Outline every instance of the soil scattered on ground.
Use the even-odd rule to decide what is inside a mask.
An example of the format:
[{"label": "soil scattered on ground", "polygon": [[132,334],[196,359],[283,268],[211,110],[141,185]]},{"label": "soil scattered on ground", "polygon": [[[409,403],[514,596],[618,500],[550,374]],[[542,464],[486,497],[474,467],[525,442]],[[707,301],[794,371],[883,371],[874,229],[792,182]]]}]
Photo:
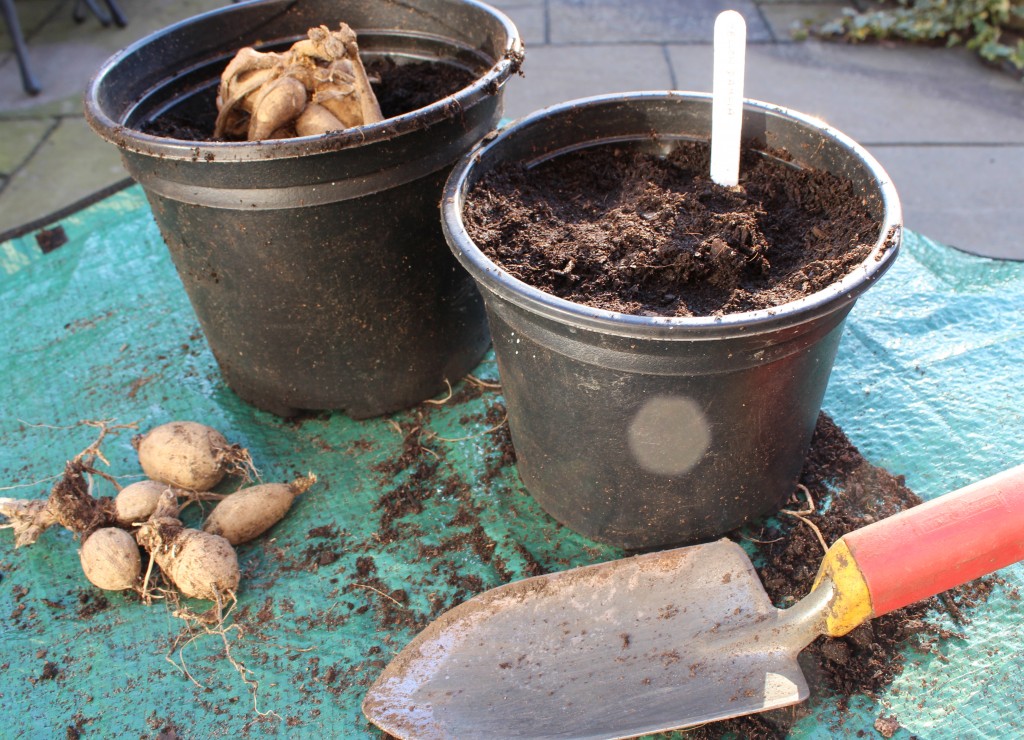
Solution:
[{"label": "soil scattered on ground", "polygon": [[[431,595],[428,610],[414,609],[408,591],[389,590],[369,553],[357,559],[356,574],[360,589],[378,592],[371,599],[380,630],[421,629],[447,609],[494,585],[475,575],[460,575],[458,563],[468,555],[491,569],[498,583],[545,573],[547,569],[514,539],[496,542],[483,525],[484,510],[476,504],[466,483],[451,473],[444,447],[428,434],[431,410],[422,410],[395,428],[403,436],[399,452],[374,468],[384,488],[377,502],[382,521],[375,537],[386,543],[420,537],[423,533],[404,517],[422,512],[436,501],[454,500],[458,505],[449,525],[458,528],[431,544],[419,544],[415,556],[435,578],[442,577],[453,592]],[[879,695],[903,669],[907,651],[933,652],[938,641],[959,636],[939,625],[938,615],[949,614],[956,623],[967,622],[966,610],[985,599],[996,580],[989,577],[869,622],[841,639],[820,638],[803,650],[799,659],[813,691],[837,695],[841,707],[851,695]],[[903,479],[867,462],[834,421],[823,412],[819,418],[800,480],[807,494],[796,488],[789,509],[804,510],[810,496],[815,512],[807,515],[829,545],[846,533],[922,502]],[[771,599],[780,607],[789,607],[809,592],[824,553],[816,534],[808,525],[781,514],[733,534],[734,538],[754,548],[763,563],[757,570]],[[782,738],[807,711],[805,704],[709,725],[690,731],[695,738],[716,738],[729,735],[750,738]],[[471,420],[484,428],[490,450],[479,485],[488,486],[515,461],[502,402],[489,403],[487,413]],[[512,552],[518,562],[514,569],[505,558]],[[367,544],[367,553],[379,545]]]},{"label": "soil scattered on ground", "polygon": [[[841,706],[853,695],[877,696],[903,671],[907,649],[930,653],[939,640],[959,636],[938,625],[935,616],[944,612],[958,622],[964,619],[962,609],[983,602],[998,579],[987,577],[952,590],[939,597],[914,604],[864,624],[842,638],[821,637],[801,652],[799,660],[813,692],[825,692],[838,696]],[[822,412],[800,478],[815,504],[815,514],[807,515],[830,545],[844,534],[921,503],[921,499],[907,487],[903,478],[867,462],[834,421]],[[808,525],[782,517],[734,534],[735,539],[754,543],[765,564],[756,569],[769,596],[780,608],[790,606],[809,592],[824,553],[818,538]],[[706,725],[691,732],[695,738],[716,738],[733,733],[746,738],[785,738],[789,728],[807,712],[801,704],[797,706]],[[802,509],[806,502],[801,494],[790,509]],[[886,730],[891,726],[890,718],[883,718]]]},{"label": "soil scattered on ground", "polygon": [[[500,551],[507,552],[509,545],[521,561],[518,574],[499,553],[498,543],[486,532],[466,485],[446,471],[444,446],[431,444],[423,429],[429,425],[429,412],[399,427],[404,439],[399,454],[375,468],[384,483],[393,482],[377,503],[382,512],[380,535],[390,542],[420,535],[400,521],[408,514],[420,513],[433,497],[460,501],[451,525],[460,528],[434,544],[420,544],[416,560],[431,565],[433,574],[447,573],[447,584],[455,590],[449,597],[432,599],[428,613],[412,611],[406,590],[388,591],[369,555],[358,558],[356,566],[359,583],[387,595],[374,603],[380,629],[409,628],[421,629],[447,609],[492,586],[478,576],[460,576],[455,560],[469,555],[492,568],[500,583],[547,572],[526,548],[513,541],[504,542]],[[869,622],[841,639],[820,638],[802,651],[800,661],[814,692],[827,692],[839,697],[841,707],[851,695],[878,695],[902,672],[908,649],[931,653],[940,640],[959,636],[939,626],[936,614],[947,613],[957,624],[966,622],[965,610],[984,600],[998,579],[983,579]],[[790,509],[803,510],[810,496],[815,513],[807,515],[829,545],[847,533],[922,502],[903,479],[867,462],[834,421],[823,412],[819,419],[799,482],[807,492],[795,491]],[[824,553],[815,531],[805,524],[781,514],[732,535],[739,541],[753,545],[763,563],[757,570],[771,599],[780,607],[789,607],[809,592]],[[697,738],[716,738],[733,734],[748,738],[782,738],[807,711],[803,705],[707,725],[690,732]],[[476,423],[485,425],[493,449],[480,485],[487,485],[515,460],[502,403],[496,401]],[[889,718],[882,718],[885,730],[891,725]]]},{"label": "soil scattered on ground", "polygon": [[36,232],[35,238],[38,245],[43,253],[47,254],[64,245],[69,240],[63,227],[59,224],[51,228],[45,228]]},{"label": "soil scattered on ground", "polygon": [[553,158],[530,169],[521,162],[505,162],[487,174],[469,191],[464,216],[468,233],[487,255],[523,282],[570,301],[621,313],[657,316],[711,316],[778,306],[822,289],[849,273],[869,255],[881,229],[872,207],[850,182],[823,171],[796,168],[787,162],[789,154],[748,144],[743,152],[740,186],[731,189],[718,186],[709,179],[709,146],[699,142],[681,142],[666,157],[622,145],[601,145]]}]

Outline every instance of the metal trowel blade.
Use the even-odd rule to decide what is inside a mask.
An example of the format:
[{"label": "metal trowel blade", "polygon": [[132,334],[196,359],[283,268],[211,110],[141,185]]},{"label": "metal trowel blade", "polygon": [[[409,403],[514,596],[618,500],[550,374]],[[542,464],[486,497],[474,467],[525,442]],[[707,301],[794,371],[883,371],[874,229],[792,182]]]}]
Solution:
[{"label": "metal trowel blade", "polygon": [[363,711],[371,721],[398,738],[622,738],[679,728],[794,704],[807,697],[807,686],[795,658],[809,638],[794,639],[791,628],[777,628],[781,611],[773,607],[743,549],[735,543],[723,540],[714,543],[648,554],[516,582],[485,592],[450,610],[425,629],[389,665],[364,698]]}]

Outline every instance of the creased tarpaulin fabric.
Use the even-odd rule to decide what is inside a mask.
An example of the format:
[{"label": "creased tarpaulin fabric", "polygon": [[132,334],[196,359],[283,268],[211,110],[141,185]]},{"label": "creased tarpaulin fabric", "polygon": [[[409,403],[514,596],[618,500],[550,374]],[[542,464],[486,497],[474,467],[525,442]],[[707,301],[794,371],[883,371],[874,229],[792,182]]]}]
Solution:
[{"label": "creased tarpaulin fabric", "polygon": [[[226,634],[233,666],[221,636],[186,627],[166,599],[145,606],[135,597],[97,591],[84,580],[71,534],[50,529],[35,546],[14,550],[12,532],[0,530],[0,682],[7,736],[110,735],[155,736],[164,731],[186,737],[256,735],[379,737],[359,712],[362,695],[384,665],[437,611],[508,579],[621,557],[622,553],[561,528],[532,502],[497,444],[503,413],[500,391],[458,382],[449,401],[359,423],[335,413],[286,422],[245,405],[224,385],[137,185],[64,219],[69,242],[44,256],[31,235],[0,244],[0,385],[0,496],[43,497],[67,461],[94,440],[97,430],[77,422],[106,419],[148,427],[174,419],[202,420],[251,450],[264,481],[280,481],[313,471],[320,481],[267,536],[239,549],[244,582]],[[824,406],[871,462],[898,473],[926,499],[1024,461],[1024,264],[974,258],[909,232],[894,268],[857,303],[848,323]],[[879,698],[855,697],[842,712],[835,697],[816,695],[793,737],[872,736],[877,717],[896,715],[903,729],[920,737],[1007,737],[1024,733],[1024,640],[1019,605],[1011,591],[1024,581],[1020,565],[1002,571],[1006,580],[963,626],[948,625],[966,636],[941,640],[936,655],[910,654],[905,672]],[[126,431],[103,442],[110,472],[128,483],[141,474]],[[405,468],[393,463],[416,440],[426,448]],[[499,382],[492,354],[475,371],[480,379]],[[114,492],[97,480],[98,494]],[[181,605],[204,610],[204,601]]]}]

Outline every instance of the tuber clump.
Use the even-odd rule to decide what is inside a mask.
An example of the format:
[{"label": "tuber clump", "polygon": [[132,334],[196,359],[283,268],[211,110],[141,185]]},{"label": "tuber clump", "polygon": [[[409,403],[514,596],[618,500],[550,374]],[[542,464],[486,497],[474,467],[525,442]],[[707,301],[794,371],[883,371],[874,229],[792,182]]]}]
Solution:
[{"label": "tuber clump", "polygon": [[[229,444],[217,430],[194,422],[171,422],[132,440],[143,468],[150,477],[122,488],[115,477],[96,468],[97,460],[109,465],[98,446],[110,431],[137,427],[133,425],[112,425],[107,421],[80,423],[101,428],[99,438],[67,464],[46,498],[31,500],[0,498],[0,529],[13,528],[15,546],[32,544],[49,528],[58,524],[82,539],[78,557],[87,580],[98,588],[111,591],[135,590],[148,605],[155,598],[167,599],[176,606],[172,614],[190,624],[201,623],[208,632],[222,636],[225,654],[255,693],[256,682],[247,679],[248,670],[231,657],[225,623],[235,604],[242,573],[233,543],[252,540],[282,518],[297,495],[307,490],[317,479],[312,473],[289,484],[260,484],[228,496],[207,492],[229,472],[255,472],[247,451]],[[207,521],[207,532],[185,526],[180,517],[186,506],[203,500],[231,500],[222,510],[219,506]],[[198,615],[178,604],[178,596],[215,602],[212,609]],[[95,477],[103,478],[119,490],[115,497],[93,497]]]},{"label": "tuber clump", "polygon": [[218,110],[214,133],[214,138],[245,139],[250,141],[316,135],[384,120],[359,55],[356,34],[348,25],[341,23],[338,30],[332,31],[325,26],[309,29],[308,38],[296,42],[286,53],[260,52],[250,47],[242,48],[222,73],[216,102]]},{"label": "tuber clump", "polygon": [[186,490],[202,492],[209,491],[229,473],[247,475],[252,465],[248,451],[238,445],[229,444],[221,433],[205,425],[188,421],[175,421],[158,426],[147,433],[133,439],[143,471],[150,479]]},{"label": "tuber clump", "polygon": [[137,586],[142,570],[142,562],[138,545],[134,537],[125,530],[114,527],[106,527],[95,530],[84,542],[80,551],[80,558],[83,570],[88,580],[100,589],[116,591],[130,589]]},{"label": "tuber clump", "polygon": [[311,475],[307,477],[301,477],[289,484],[269,483],[242,489],[228,496],[219,502],[207,518],[202,528],[205,532],[221,535],[233,545],[249,542],[264,533],[285,516],[296,496],[308,490],[316,481],[316,477]]},{"label": "tuber clump", "polygon": [[[165,577],[163,595],[173,594],[174,589],[185,597],[217,601],[218,608],[235,598],[241,576],[234,545],[253,540],[285,516],[296,496],[306,491],[316,480],[315,474],[299,478],[289,484],[273,483],[252,486],[229,495],[208,492],[229,473],[246,475],[254,470],[249,453],[238,445],[230,445],[220,432],[197,422],[178,421],[160,425],[132,440],[144,472],[150,477],[121,488],[115,477],[96,469],[96,459],[108,464],[99,450],[99,442],[113,429],[134,428],[135,424],[112,426],[105,422],[89,423],[101,428],[100,438],[68,463],[46,499],[28,500],[0,498],[0,515],[15,532],[15,546],[34,543],[48,527],[60,525],[81,538],[80,561],[88,581],[105,590],[137,590],[148,603],[154,578]],[[209,515],[203,530],[185,527],[180,516],[187,505],[206,500],[222,501]],[[93,497],[93,476],[100,476],[120,490],[114,497]],[[147,564],[139,548],[151,555]],[[144,563],[147,575],[139,579]]]}]

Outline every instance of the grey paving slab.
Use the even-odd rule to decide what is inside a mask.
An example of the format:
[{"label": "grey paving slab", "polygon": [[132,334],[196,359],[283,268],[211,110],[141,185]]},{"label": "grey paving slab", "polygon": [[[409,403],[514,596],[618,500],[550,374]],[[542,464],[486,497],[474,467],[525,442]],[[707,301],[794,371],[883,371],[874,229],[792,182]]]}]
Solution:
[{"label": "grey paving slab", "polygon": [[907,227],[943,243],[977,254],[998,258],[1024,259],[1024,145],[1018,146],[878,146],[871,149],[872,153],[887,170],[900,196]]},{"label": "grey paving slab", "polygon": [[629,2],[618,0],[549,0],[550,37],[551,43],[582,43],[689,42],[710,41],[713,37],[714,21],[719,12],[729,9],[738,10],[747,22],[747,36],[749,41],[768,41],[772,37],[755,4],[749,0],[703,0],[696,2],[685,0],[633,0]]},{"label": "grey paving slab", "polygon": [[[89,13],[82,24],[74,22],[72,11],[74,0],[64,0],[63,4],[50,14],[48,22],[28,36],[27,46],[32,69],[43,89],[37,97],[27,96],[22,89],[12,52],[0,54],[0,110],[6,115],[17,115],[30,109],[45,115],[76,113],[81,112],[81,95],[89,79],[108,57],[137,40],[172,23],[202,12],[227,5],[229,0],[118,0],[129,20],[127,28],[104,27]],[[20,14],[22,5],[34,5],[34,3],[17,3]]]},{"label": "grey paving slab", "polygon": [[[113,25],[104,28],[91,13],[85,12],[85,19],[81,24],[74,21],[71,9],[74,4],[72,0],[67,13],[58,13],[31,40],[44,42],[80,37],[108,49],[112,53],[142,37],[178,21],[209,10],[229,5],[231,0],[117,0],[128,20],[128,24],[124,29]],[[102,0],[97,0],[97,6],[104,7]]]},{"label": "grey paving slab", "polygon": [[11,178],[2,192],[3,206],[0,210],[0,232],[25,224],[74,203],[84,197],[127,177],[116,149],[98,138],[88,127],[83,118],[66,118],[61,121],[30,161]]},{"label": "grey paving slab", "polygon": [[546,46],[528,49],[523,69],[525,78],[511,80],[507,86],[505,99],[507,116],[517,118],[543,107],[573,99],[607,93],[649,89],[666,89],[671,87],[671,76],[668,61],[662,48],[654,45],[596,45],[592,46],[560,47]]},{"label": "grey paving slab", "polygon": [[548,0],[490,0],[487,4],[500,10],[508,15],[515,8],[527,7],[546,8]]},{"label": "grey paving slab", "polygon": [[768,2],[760,1],[759,6],[762,16],[776,41],[785,42],[793,40],[794,32],[804,31],[813,26],[818,26],[840,17],[844,8],[849,7],[849,3],[835,2]]},{"label": "grey paving slab", "polygon": [[[1024,89],[1018,82],[978,63],[970,53],[947,49],[914,47],[852,46],[811,41],[803,43],[748,46],[745,90],[747,97],[769,101],[818,116],[863,143],[1024,143]],[[679,89],[711,90],[711,46],[670,45],[669,54]]]},{"label": "grey paving slab", "polygon": [[28,50],[33,72],[42,87],[41,93],[36,96],[29,96],[23,91],[20,78],[12,65],[6,65],[0,69],[0,108],[6,116],[24,116],[28,113],[37,116],[44,116],[81,113],[82,107],[82,94],[93,73],[111,54],[106,48],[91,43],[86,39],[76,39],[66,41],[37,41],[29,44]]},{"label": "grey paving slab", "polygon": [[530,2],[526,3],[518,2],[489,3],[503,12],[513,21],[525,43],[528,51],[534,46],[545,44],[547,40],[546,11],[543,2]]},{"label": "grey paving slab", "polygon": [[25,162],[50,129],[55,123],[51,118],[41,120],[0,120],[0,175],[9,175]]},{"label": "grey paving slab", "polygon": [[[54,17],[56,13],[66,11],[70,15],[72,11],[72,6],[68,4],[68,0],[33,0],[29,2],[15,2],[14,6],[18,21],[24,38],[28,39],[41,28],[46,21]],[[0,51],[7,52],[13,48],[5,23],[0,34]]]}]

